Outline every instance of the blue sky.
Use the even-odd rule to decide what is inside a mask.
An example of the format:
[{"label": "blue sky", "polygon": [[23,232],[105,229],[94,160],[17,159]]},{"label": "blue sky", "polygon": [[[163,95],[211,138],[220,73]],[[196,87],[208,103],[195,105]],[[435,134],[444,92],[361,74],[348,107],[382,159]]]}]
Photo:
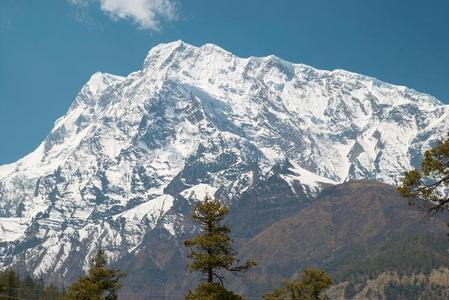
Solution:
[{"label": "blue sky", "polygon": [[274,54],[292,62],[298,62],[325,69],[340,68],[376,77],[384,81],[408,86],[422,92],[429,93],[449,104],[449,0],[371,0],[228,0],[224,1],[206,0],[183,1],[167,0],[0,0],[0,164],[11,162],[29,153],[45,138],[57,118],[64,114],[85,81],[96,71],[125,75],[140,68],[149,49],[156,44],[180,39],[195,45],[214,43],[240,56],[262,56]]}]

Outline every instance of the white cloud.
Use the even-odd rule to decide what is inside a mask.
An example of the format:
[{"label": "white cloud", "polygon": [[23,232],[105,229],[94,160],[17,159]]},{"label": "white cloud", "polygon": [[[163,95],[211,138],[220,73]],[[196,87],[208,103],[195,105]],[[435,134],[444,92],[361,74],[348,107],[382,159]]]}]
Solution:
[{"label": "white cloud", "polygon": [[121,19],[125,20],[129,20],[133,22],[143,29],[158,30],[160,29],[160,24],[161,20],[172,21],[177,19],[177,6],[175,0],[68,0],[71,4],[81,8],[86,8],[90,2],[95,1],[99,2],[101,10],[108,14],[113,20],[117,20]]}]

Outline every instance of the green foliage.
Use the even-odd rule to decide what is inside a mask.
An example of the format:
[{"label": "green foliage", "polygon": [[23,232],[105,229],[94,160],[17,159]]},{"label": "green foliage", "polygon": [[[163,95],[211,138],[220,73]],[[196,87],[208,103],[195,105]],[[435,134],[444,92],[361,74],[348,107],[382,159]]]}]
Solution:
[{"label": "green foliage", "polygon": [[424,199],[429,207],[429,212],[435,213],[448,208],[449,198],[447,191],[449,187],[449,133],[447,140],[441,143],[432,149],[425,151],[423,160],[421,166],[421,170],[414,169],[405,173],[402,183],[398,190],[405,197]]},{"label": "green foliage", "polygon": [[64,291],[52,285],[46,286],[45,285],[42,279],[36,279],[28,275],[22,279],[14,270],[9,270],[0,272],[0,300],[22,299],[27,300],[59,300],[64,295]]},{"label": "green foliage", "polygon": [[68,295],[63,299],[68,300],[117,300],[117,293],[121,286],[120,280],[125,276],[125,274],[117,270],[106,267],[107,263],[107,257],[104,250],[100,249],[91,261],[90,269],[86,275],[81,277],[69,287]]},{"label": "green foliage", "polygon": [[283,283],[282,287],[275,289],[270,293],[264,295],[264,300],[319,300],[330,299],[324,294],[324,290],[332,285],[332,280],[324,271],[317,269],[305,269],[299,280],[287,281]]},{"label": "green foliage", "polygon": [[400,285],[392,283],[389,283],[384,289],[384,294],[386,299],[389,300],[401,299],[416,300],[421,299],[421,295],[425,289],[426,288],[423,283],[419,284],[410,284]]},{"label": "green foliage", "polygon": [[447,239],[445,235],[433,236],[423,232],[422,234],[410,237],[398,238],[392,241],[387,239],[382,244],[375,246],[353,247],[349,250],[345,250],[343,255],[335,253],[333,258],[330,262],[326,264],[326,269],[333,278],[335,282],[350,282],[345,289],[345,299],[351,299],[366,286],[366,283],[369,278],[375,278],[382,273],[387,271],[396,272],[400,275],[420,274],[429,275],[433,270],[443,267],[449,267],[449,257],[447,254]]},{"label": "green foliage", "polygon": [[221,284],[217,283],[201,283],[193,292],[189,291],[186,297],[186,300],[244,300],[241,296],[235,294],[231,291],[226,290]]},{"label": "green foliage", "polygon": [[199,224],[201,231],[199,235],[191,239],[185,241],[185,246],[189,248],[189,254],[188,256],[191,260],[188,268],[192,271],[198,271],[206,275],[208,285],[200,285],[194,293],[189,292],[189,295],[195,295],[198,293],[207,295],[207,291],[217,286],[214,284],[214,278],[218,280],[221,284],[221,288],[220,293],[227,291],[223,287],[223,276],[218,272],[222,271],[234,273],[238,273],[243,272],[256,265],[255,261],[249,260],[241,265],[236,257],[237,253],[232,249],[232,240],[229,236],[230,230],[227,226],[222,225],[222,222],[229,211],[227,207],[223,206],[220,202],[211,198],[207,195],[203,202],[197,204],[193,210],[192,219]]},{"label": "green foliage", "polygon": [[336,254],[334,260],[326,265],[333,279],[338,282],[347,281],[358,283],[365,281],[368,275],[376,276],[385,271],[394,271],[406,274],[420,273],[422,272],[426,274],[439,267],[449,267],[449,257],[447,254],[447,238],[443,235],[435,237],[424,234],[413,237],[404,238],[393,241],[387,241],[375,247],[355,247],[349,250],[345,251],[343,255]]}]

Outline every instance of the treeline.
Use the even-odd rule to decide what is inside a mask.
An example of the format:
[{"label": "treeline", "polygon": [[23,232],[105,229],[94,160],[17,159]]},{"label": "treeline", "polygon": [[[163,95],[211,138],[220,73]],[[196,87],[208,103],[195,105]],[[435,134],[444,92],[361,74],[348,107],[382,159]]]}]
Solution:
[{"label": "treeline", "polygon": [[42,278],[36,279],[28,275],[21,278],[14,270],[0,271],[0,300],[11,300],[15,299],[34,300],[60,300],[65,294],[64,290],[57,287],[51,284],[47,286]]},{"label": "treeline", "polygon": [[117,270],[113,269],[107,267],[107,257],[103,249],[99,249],[94,257],[90,260],[90,267],[86,275],[82,276],[66,290],[58,287],[52,284],[47,285],[42,278],[36,279],[27,274],[23,279],[13,270],[9,270],[0,272],[0,300],[99,300],[103,299],[108,300],[118,300],[117,294],[121,286],[120,280],[125,274]]}]

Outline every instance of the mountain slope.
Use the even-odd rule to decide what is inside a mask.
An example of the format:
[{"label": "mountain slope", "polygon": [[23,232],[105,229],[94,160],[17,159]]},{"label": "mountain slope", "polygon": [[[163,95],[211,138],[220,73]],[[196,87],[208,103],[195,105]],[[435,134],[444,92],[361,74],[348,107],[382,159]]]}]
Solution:
[{"label": "mountain slope", "polygon": [[[252,230],[241,231],[239,237],[246,239],[262,231],[273,222],[277,221],[310,203],[324,186],[351,179],[371,178],[388,183],[396,183],[403,170],[417,163],[421,152],[440,139],[449,130],[449,107],[432,97],[407,88],[388,84],[369,77],[340,70],[324,71],[300,64],[292,64],[274,56],[240,58],[214,45],[195,47],[179,41],[159,45],[149,51],[142,69],[125,77],[102,73],[95,73],[82,89],[65,115],[57,120],[52,131],[34,152],[15,163],[0,167],[0,267],[19,265],[38,276],[45,275],[56,281],[70,281],[87,266],[87,258],[100,244],[114,261],[135,257],[147,246],[147,237],[178,240],[195,230],[188,218],[191,206],[208,192],[231,206],[239,207],[241,214],[232,215],[234,221]],[[160,263],[155,256],[152,262],[156,268]]]},{"label": "mountain slope", "polygon": [[[336,283],[343,282],[349,283],[344,293],[347,299],[351,299],[366,286],[368,280],[390,271],[400,275],[419,275],[426,276],[441,267],[449,267],[447,231],[447,218],[426,219],[426,210],[418,207],[409,207],[405,199],[401,197],[394,187],[384,184],[366,181],[353,181],[325,189],[316,201],[287,218],[276,222],[244,244],[241,250],[241,256],[255,258],[259,263],[257,269],[245,276],[244,294],[258,296],[272,287],[280,285],[283,279],[298,276],[305,267],[315,267],[326,268]],[[364,296],[370,299],[382,299],[383,289],[381,294],[373,294],[369,298],[366,290]],[[234,286],[242,288],[242,283],[237,279]],[[442,286],[449,293],[449,281]],[[392,283],[399,285],[393,278]]]}]

